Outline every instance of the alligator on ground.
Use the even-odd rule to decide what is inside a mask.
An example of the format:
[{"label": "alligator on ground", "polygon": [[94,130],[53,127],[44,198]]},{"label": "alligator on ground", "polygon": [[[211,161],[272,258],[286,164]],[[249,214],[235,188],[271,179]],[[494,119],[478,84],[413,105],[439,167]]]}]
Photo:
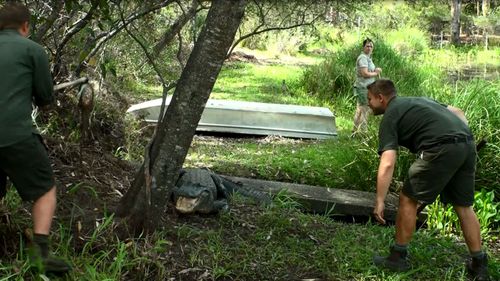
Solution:
[{"label": "alligator on ground", "polygon": [[253,198],[262,204],[268,205],[272,203],[271,197],[265,193],[247,188],[239,184],[214,173],[207,169],[203,168],[192,168],[182,170],[174,188],[171,197],[177,211],[184,214],[201,213],[203,214],[216,213],[220,211],[229,209],[228,201],[232,194],[235,192],[244,196]]}]

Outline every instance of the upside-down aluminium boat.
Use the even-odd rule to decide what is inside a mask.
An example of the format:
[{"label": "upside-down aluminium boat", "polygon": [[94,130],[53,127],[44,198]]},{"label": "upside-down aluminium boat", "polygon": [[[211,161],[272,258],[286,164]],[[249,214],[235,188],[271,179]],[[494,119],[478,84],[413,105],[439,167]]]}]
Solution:
[{"label": "upside-down aluminium boat", "polygon": [[[328,108],[281,104],[276,104],[240,101],[228,100],[221,100],[209,99],[202,114],[197,130],[201,132],[217,132],[256,135],[277,135],[287,137],[300,138],[323,139],[335,138],[337,135],[334,115]],[[139,116],[144,117],[147,122],[156,123],[159,115],[162,99],[160,98],[131,106],[126,112]],[[166,98],[166,105],[170,104],[171,96]]]}]

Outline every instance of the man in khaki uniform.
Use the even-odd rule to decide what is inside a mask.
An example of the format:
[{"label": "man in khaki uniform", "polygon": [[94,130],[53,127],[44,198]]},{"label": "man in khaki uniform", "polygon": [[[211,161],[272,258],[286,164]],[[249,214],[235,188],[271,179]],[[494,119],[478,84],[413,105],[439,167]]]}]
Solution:
[{"label": "man in khaki uniform", "polygon": [[[32,201],[33,239],[34,244],[31,255],[32,260],[43,272],[64,273],[70,270],[70,266],[62,260],[50,257],[49,252],[49,234],[56,205],[56,188],[53,174],[46,150],[38,133],[34,131],[31,116],[33,102],[36,106],[43,107],[53,102],[53,83],[49,68],[48,58],[43,47],[28,39],[30,14],[29,10],[22,4],[15,2],[7,2],[0,10],[0,161],[0,170],[10,178],[22,199],[26,201]],[[0,189],[5,189],[4,184]]]}]

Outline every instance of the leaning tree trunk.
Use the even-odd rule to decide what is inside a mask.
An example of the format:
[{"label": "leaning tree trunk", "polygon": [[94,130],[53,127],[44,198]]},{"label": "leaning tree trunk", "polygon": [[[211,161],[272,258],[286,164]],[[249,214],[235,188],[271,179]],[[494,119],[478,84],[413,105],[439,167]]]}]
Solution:
[{"label": "leaning tree trunk", "polygon": [[454,45],[459,45],[460,43],[460,24],[461,4],[461,0],[451,0],[451,15],[452,19],[451,26],[451,43]]},{"label": "leaning tree trunk", "polygon": [[117,215],[124,219],[130,231],[153,230],[157,228],[166,210],[169,194],[174,185],[186,156],[205,105],[207,101],[244,13],[246,0],[213,0],[204,27],[197,41],[178,82],[173,97],[162,121],[158,127],[145,161],[141,169],[130,188],[123,198],[117,211]]}]

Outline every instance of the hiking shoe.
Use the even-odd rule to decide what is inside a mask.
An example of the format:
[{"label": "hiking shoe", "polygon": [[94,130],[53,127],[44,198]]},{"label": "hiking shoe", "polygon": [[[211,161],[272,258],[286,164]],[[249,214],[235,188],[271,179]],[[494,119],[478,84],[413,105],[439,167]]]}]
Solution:
[{"label": "hiking shoe", "polygon": [[49,274],[59,275],[63,275],[67,273],[72,269],[70,265],[65,261],[61,259],[53,257],[42,258],[38,257],[31,257],[31,265],[36,268],[39,272]]},{"label": "hiking shoe", "polygon": [[65,261],[64,260],[52,257],[44,258],[42,263],[44,272],[51,274],[62,275],[67,273],[71,270],[71,266]]},{"label": "hiking shoe", "polygon": [[393,271],[401,272],[408,271],[411,267],[408,258],[408,251],[399,251],[395,250],[393,245],[390,250],[390,254],[387,256],[382,256],[374,255],[373,260],[374,264],[379,267],[383,267],[389,269]]},{"label": "hiking shoe", "polygon": [[49,274],[62,275],[67,273],[71,270],[71,266],[65,261],[61,259],[53,257],[49,255],[42,254],[39,247],[35,244],[30,248],[28,253],[31,266],[35,268],[40,272]]},{"label": "hiking shoe", "polygon": [[488,258],[486,252],[482,257],[476,258],[472,257],[471,259],[467,261],[466,266],[467,270],[469,274],[472,278],[472,280],[479,281],[488,281],[490,280],[488,272]]}]

